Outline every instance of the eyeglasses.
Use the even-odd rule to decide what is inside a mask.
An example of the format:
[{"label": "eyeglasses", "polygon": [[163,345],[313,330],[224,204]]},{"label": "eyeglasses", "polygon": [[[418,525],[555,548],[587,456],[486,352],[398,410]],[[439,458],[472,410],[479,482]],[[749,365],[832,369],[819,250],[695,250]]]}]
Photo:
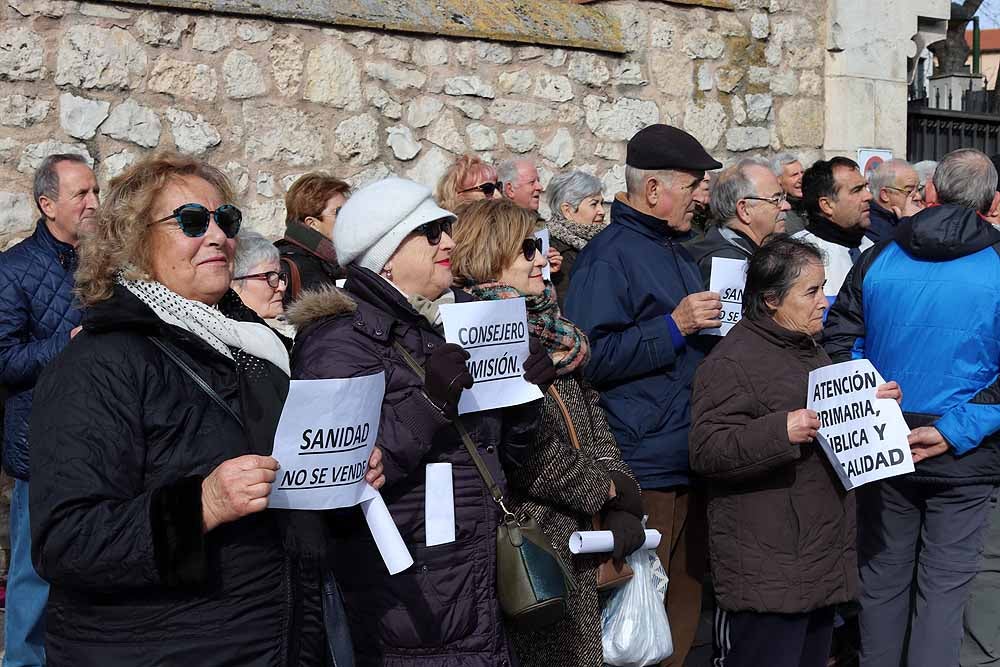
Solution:
[{"label": "eyeglasses", "polygon": [[501,191],[503,183],[499,180],[495,182],[486,182],[467,189],[460,190],[459,193],[465,193],[480,190],[487,198],[492,197],[495,191]]},{"label": "eyeglasses", "polygon": [[233,278],[233,280],[242,280],[247,279],[262,280],[266,280],[268,286],[274,289],[278,288],[280,284],[287,284],[288,280],[288,274],[284,272],[269,271],[260,273],[250,274]]},{"label": "eyeglasses", "polygon": [[768,202],[774,206],[779,207],[788,200],[786,192],[769,198],[751,196],[742,198],[748,200],[752,200]]},{"label": "eyeglasses", "polygon": [[542,248],[542,240],[539,238],[532,238],[523,240],[521,250],[526,260],[530,262],[534,260],[536,252],[541,252]]},{"label": "eyeglasses", "polygon": [[216,223],[223,232],[227,238],[234,238],[240,229],[242,218],[242,213],[236,206],[225,204],[212,211],[200,204],[194,203],[186,203],[177,208],[168,216],[152,222],[151,224],[158,224],[172,219],[176,221],[184,235],[193,238],[201,237],[207,232],[211,216],[214,215]]},{"label": "eyeglasses", "polygon": [[906,188],[899,188],[891,186],[882,186],[888,189],[893,190],[902,193],[907,197],[912,197],[915,192],[920,192],[921,196],[923,193],[923,186],[914,186]]},{"label": "eyeglasses", "polygon": [[441,239],[442,234],[452,235],[452,220],[446,218],[428,222],[414,229],[414,233],[420,233],[424,235],[430,245],[434,246],[438,245]]}]

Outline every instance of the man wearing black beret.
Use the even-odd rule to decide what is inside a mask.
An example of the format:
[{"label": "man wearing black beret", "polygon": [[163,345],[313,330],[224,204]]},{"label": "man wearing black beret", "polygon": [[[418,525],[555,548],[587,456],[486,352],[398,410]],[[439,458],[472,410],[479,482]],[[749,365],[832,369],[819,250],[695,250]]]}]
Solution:
[{"label": "man wearing black beret", "polygon": [[706,171],[721,168],[694,137],[679,129],[659,123],[642,129],[628,142],[625,174],[627,192],[618,194],[612,206],[610,225],[589,242],[576,259],[566,303],[566,316],[587,331],[593,354],[585,372],[589,381],[601,392],[601,401],[623,455],[640,482],[649,526],[664,534],[657,552],[670,578],[666,602],[675,651],[663,666],[682,666],[694,639],[700,612],[702,582],[707,562],[705,505],[701,492],[689,484],[688,444],[691,388],[695,370],[710,344],[698,331],[720,326],[721,302],[718,293],[703,292],[699,267],[680,243],[689,240],[695,193]]}]

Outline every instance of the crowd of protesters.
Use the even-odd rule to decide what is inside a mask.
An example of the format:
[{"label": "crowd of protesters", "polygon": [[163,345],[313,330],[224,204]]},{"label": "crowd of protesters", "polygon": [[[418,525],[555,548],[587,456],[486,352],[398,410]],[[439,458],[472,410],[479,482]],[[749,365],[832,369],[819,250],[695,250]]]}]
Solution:
[{"label": "crowd of protesters", "polygon": [[[570,554],[568,535],[598,522],[613,534],[615,564],[642,546],[646,527],[662,533],[656,553],[669,579],[665,603],[674,648],[664,667],[684,666],[695,639],[706,589],[714,593],[714,664],[718,667],[973,667],[1000,663],[1000,519],[996,516],[1000,465],[1000,200],[995,163],[977,150],[958,150],[934,164],[887,160],[868,177],[846,156],[805,165],[793,154],[741,159],[724,168],[691,134],[659,123],[640,130],[627,145],[624,193],[603,193],[600,180],[581,170],[555,175],[544,189],[535,163],[522,158],[491,165],[475,155],[461,156],[434,189],[393,176],[356,189],[328,172],[304,174],[286,192],[286,234],[275,242],[245,228],[233,189],[222,171],[198,158],[159,151],[132,165],[100,192],[93,171],[78,155],[50,155],[35,173],[34,198],[41,215],[33,235],[0,255],[0,383],[6,393],[2,466],[14,479],[3,665],[318,665],[603,667],[599,555]],[[415,563],[391,577],[359,510],[312,511],[267,508],[279,463],[270,454],[291,381],[362,377],[381,372],[386,379],[377,440],[364,479],[381,493]],[[805,404],[810,370],[864,357],[886,378],[877,395],[901,403],[916,472],[846,491],[817,442],[820,420]],[[442,305],[524,298],[531,341],[523,375],[545,398],[459,416],[459,400],[473,385],[465,349],[444,339]],[[543,529],[574,580],[561,618],[544,628],[509,624],[498,602],[496,533],[505,511],[530,517]],[[449,463],[453,470],[455,540],[427,547],[425,465]],[[720,325],[722,299],[709,289],[714,258],[747,261],[741,320],[725,338],[705,334]],[[496,478],[508,505],[494,503],[480,467]],[[552,243],[545,254],[535,233],[545,227]],[[543,195],[552,214],[547,222],[537,213]]]}]

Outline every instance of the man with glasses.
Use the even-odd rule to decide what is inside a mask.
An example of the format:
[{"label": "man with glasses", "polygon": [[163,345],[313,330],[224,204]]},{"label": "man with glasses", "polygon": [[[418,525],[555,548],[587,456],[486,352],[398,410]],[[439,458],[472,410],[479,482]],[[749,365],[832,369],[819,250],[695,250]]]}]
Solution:
[{"label": "man with glasses", "polygon": [[864,235],[874,243],[894,238],[896,227],[901,219],[915,214],[923,209],[923,194],[921,190],[919,174],[906,160],[894,159],[883,162],[871,173],[869,187],[873,197],[870,213],[870,226]]},{"label": "man with glasses", "polygon": [[803,175],[803,197],[808,217],[806,229],[794,235],[817,246],[823,251],[826,280],[824,291],[828,301],[832,304],[852,266],[862,252],[874,243],[864,235],[870,225],[869,214],[872,195],[856,162],[846,157],[837,156],[829,160],[818,160]]},{"label": "man with glasses", "polygon": [[0,383],[10,391],[5,404],[3,469],[15,479],[10,514],[11,559],[8,575],[5,623],[5,667],[45,665],[44,634],[44,614],[48,596],[48,584],[36,574],[31,559],[31,539],[28,505],[29,473],[28,424],[34,385],[44,369],[80,330],[81,313],[72,294],[80,236],[93,224],[99,201],[99,190],[94,173],[84,158],[75,154],[55,154],[44,159],[34,175],[34,198],[41,215],[33,235],[0,255]]},{"label": "man with glasses", "polygon": [[589,335],[592,356],[584,374],[601,394],[601,402],[624,458],[634,472],[643,489],[644,510],[649,514],[648,526],[664,534],[657,553],[670,579],[666,603],[675,650],[664,666],[683,665],[694,638],[699,618],[703,579],[707,563],[705,500],[695,487],[690,486],[687,442],[690,425],[690,395],[694,373],[710,342],[698,332],[720,325],[721,302],[718,294],[704,292],[698,267],[682,243],[690,239],[690,217],[695,205],[694,195],[706,171],[721,168],[694,137],[675,127],[659,124],[642,129],[628,142],[625,173],[627,192],[619,193],[612,204],[610,224],[585,246],[578,256],[566,300],[566,315]]},{"label": "man with glasses", "polygon": [[786,196],[765,159],[757,157],[742,160],[721,172],[712,183],[710,205],[715,222],[704,236],[688,244],[687,248],[700,268],[706,289],[710,281],[713,257],[748,260],[769,235],[785,231],[785,219],[790,207]]}]

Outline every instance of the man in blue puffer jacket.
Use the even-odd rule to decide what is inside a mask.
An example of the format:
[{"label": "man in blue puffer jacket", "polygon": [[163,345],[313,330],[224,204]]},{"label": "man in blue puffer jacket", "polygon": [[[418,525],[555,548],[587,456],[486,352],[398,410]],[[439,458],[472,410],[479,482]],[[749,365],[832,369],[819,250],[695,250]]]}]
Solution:
[{"label": "man in blue puffer jacket", "polygon": [[601,402],[624,458],[640,481],[649,528],[659,529],[664,536],[657,551],[671,581],[666,598],[675,652],[663,665],[667,667],[682,666],[693,639],[700,610],[702,580],[707,561],[707,522],[702,494],[690,486],[688,454],[691,391],[695,369],[707,350],[709,336],[698,336],[700,330],[719,326],[720,295],[703,291],[700,270],[682,243],[689,240],[695,193],[706,171],[721,167],[689,133],[659,123],[640,130],[628,143],[625,172],[627,192],[618,194],[611,208],[611,223],[588,243],[576,260],[566,302],[567,317],[584,329],[590,339],[592,356],[584,374],[601,394]]},{"label": "man in blue puffer jacket", "polygon": [[976,150],[962,149],[945,156],[933,176],[940,203],[900,222],[895,237],[866,251],[851,270],[829,314],[825,331],[825,347],[835,362],[867,357],[883,376],[897,379],[903,390],[902,407],[912,430],[909,441],[917,467],[913,474],[868,485],[859,490],[859,566],[862,586],[861,609],[862,667],[890,666],[937,667],[958,665],[964,609],[977,568],[992,497],[1000,478],[1000,267],[1000,233],[981,217],[997,204],[997,172],[988,158]]},{"label": "man in blue puffer jacket", "polygon": [[11,562],[9,567],[5,621],[5,646],[4,667],[33,667],[45,664],[43,620],[49,586],[35,573],[31,562],[28,499],[29,456],[28,445],[28,422],[35,382],[46,367],[78,331],[82,315],[73,302],[73,275],[77,262],[76,249],[81,229],[95,215],[98,204],[98,186],[92,170],[80,155],[61,154],[45,157],[34,177],[34,197],[42,216],[33,235],[0,255],[0,381],[9,391],[4,414],[3,469],[15,479],[10,515]]}]

